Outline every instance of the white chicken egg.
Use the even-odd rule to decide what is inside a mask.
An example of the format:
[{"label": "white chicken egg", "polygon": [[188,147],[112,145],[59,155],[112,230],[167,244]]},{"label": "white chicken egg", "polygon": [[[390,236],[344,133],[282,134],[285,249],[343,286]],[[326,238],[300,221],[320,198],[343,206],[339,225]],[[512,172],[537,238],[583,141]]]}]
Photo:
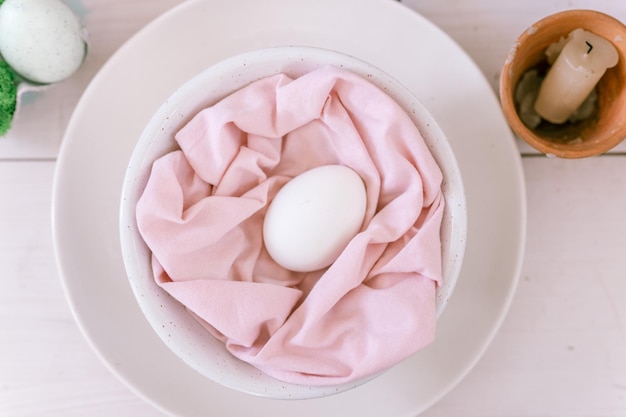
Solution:
[{"label": "white chicken egg", "polygon": [[360,229],[364,219],[367,203],[365,186],[361,178],[354,170],[342,165],[325,165],[305,172],[295,177],[281,188],[268,207],[263,224],[263,237],[266,249],[272,258],[284,268],[294,271],[314,271],[328,266],[333,263]]},{"label": "white chicken egg", "polygon": [[81,25],[77,17],[68,6],[59,0],[5,0],[0,7],[0,53],[6,62],[20,75],[26,79],[35,82],[44,84],[57,82],[66,79],[78,69],[84,60],[86,49],[86,45],[83,38]]}]

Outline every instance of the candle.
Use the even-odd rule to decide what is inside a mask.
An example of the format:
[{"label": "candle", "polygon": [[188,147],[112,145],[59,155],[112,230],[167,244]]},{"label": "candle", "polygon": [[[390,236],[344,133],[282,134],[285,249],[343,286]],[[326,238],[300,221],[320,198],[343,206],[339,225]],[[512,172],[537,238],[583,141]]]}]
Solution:
[{"label": "candle", "polygon": [[547,74],[540,88],[538,96],[534,106],[537,113],[544,119],[557,124],[565,123],[570,116],[585,100],[594,88],[607,69],[616,65],[618,61],[618,53],[612,44],[602,37],[581,29],[576,29],[570,33],[566,43]]}]

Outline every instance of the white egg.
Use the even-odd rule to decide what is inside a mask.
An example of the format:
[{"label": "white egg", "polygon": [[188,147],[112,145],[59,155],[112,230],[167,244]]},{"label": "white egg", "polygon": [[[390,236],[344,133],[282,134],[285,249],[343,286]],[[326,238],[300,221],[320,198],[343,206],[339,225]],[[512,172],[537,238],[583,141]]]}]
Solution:
[{"label": "white egg", "polygon": [[285,268],[294,271],[314,271],[328,266],[333,263],[360,229],[364,219],[366,208],[366,192],[364,184],[360,176],[350,168],[340,165],[325,165],[305,172],[295,177],[281,188],[270,204],[266,213],[263,226],[263,238],[267,251],[276,262]]},{"label": "white egg", "polygon": [[80,23],[76,15],[61,0],[5,0],[0,7],[0,53],[8,64],[19,74],[26,79],[39,83],[53,83],[66,79],[78,69],[84,60],[86,49],[86,45],[82,36]]}]

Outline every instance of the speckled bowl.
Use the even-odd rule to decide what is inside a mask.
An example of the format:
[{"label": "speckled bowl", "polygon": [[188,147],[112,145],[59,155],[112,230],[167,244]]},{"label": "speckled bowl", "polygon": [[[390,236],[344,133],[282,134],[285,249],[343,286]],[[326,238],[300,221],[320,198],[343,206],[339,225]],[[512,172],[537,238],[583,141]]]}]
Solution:
[{"label": "speckled bowl", "polygon": [[[588,10],[569,10],[549,16],[532,25],[520,35],[510,51],[501,72],[500,83],[500,99],[506,117],[514,132],[531,146],[547,155],[565,158],[579,158],[597,155],[606,152],[622,141],[626,136],[626,43],[626,26],[616,19],[600,12]],[[611,42],[618,51],[619,59],[617,66],[608,69],[597,85],[598,99],[598,106],[595,114],[576,124],[568,123],[559,127],[552,125],[541,124],[533,129],[527,127],[520,118],[514,100],[514,94],[519,80],[528,70],[545,64],[545,49],[576,28],[581,28],[603,37]]]},{"label": "speckled bowl", "polygon": [[365,378],[340,385],[311,387],[289,384],[275,379],[231,355],[223,344],[215,339],[186,311],[185,307],[164,291],[155,283],[151,269],[150,252],[138,232],[135,217],[136,204],[145,187],[153,161],[177,148],[173,135],[202,109],[254,81],[276,73],[282,72],[294,78],[328,64],[342,67],[364,77],[383,89],[401,105],[414,120],[444,174],[443,190],[446,206],[441,232],[442,239],[444,284],[437,291],[437,315],[442,313],[455,286],[461,266],[465,248],[467,226],[465,196],[460,172],[451,149],[443,133],[427,111],[410,92],[380,70],[358,59],[334,51],[305,47],[279,47],[259,50],[232,57],[210,67],[183,85],[169,97],[148,123],[133,152],[124,181],[121,200],[120,225],[122,255],[131,286],[141,309],[150,324],[166,345],[188,365],[210,379],[230,388],[255,395],[283,399],[299,399],[321,397],[351,389],[372,378]]}]

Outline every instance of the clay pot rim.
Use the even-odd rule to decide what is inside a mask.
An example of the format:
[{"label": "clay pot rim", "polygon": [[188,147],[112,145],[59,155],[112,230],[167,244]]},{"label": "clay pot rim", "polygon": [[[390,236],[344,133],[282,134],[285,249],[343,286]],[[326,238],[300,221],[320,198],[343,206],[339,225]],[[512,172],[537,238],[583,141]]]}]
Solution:
[{"label": "clay pot rim", "polygon": [[[572,26],[570,30],[580,27],[595,33],[599,27],[611,27],[619,34],[608,40],[614,44],[620,56],[620,62],[617,66],[626,66],[626,25],[612,16],[595,10],[583,9],[573,9],[559,12],[547,16],[528,27],[516,40],[508,54],[500,74],[499,94],[501,103],[505,116],[514,132],[527,143],[534,148],[547,155],[565,158],[579,158],[599,155],[611,149],[624,140],[626,136],[626,125],[613,134],[600,140],[586,140],[581,143],[563,143],[540,137],[522,122],[517,112],[513,97],[516,85],[520,78],[527,68],[517,74],[513,74],[513,65],[519,58],[518,53],[526,43],[532,41],[544,30],[562,22],[568,20],[585,22]],[[568,33],[557,33],[550,37],[552,43]],[[616,42],[623,40],[624,44],[620,47]],[[626,78],[626,73],[621,75]]]}]

